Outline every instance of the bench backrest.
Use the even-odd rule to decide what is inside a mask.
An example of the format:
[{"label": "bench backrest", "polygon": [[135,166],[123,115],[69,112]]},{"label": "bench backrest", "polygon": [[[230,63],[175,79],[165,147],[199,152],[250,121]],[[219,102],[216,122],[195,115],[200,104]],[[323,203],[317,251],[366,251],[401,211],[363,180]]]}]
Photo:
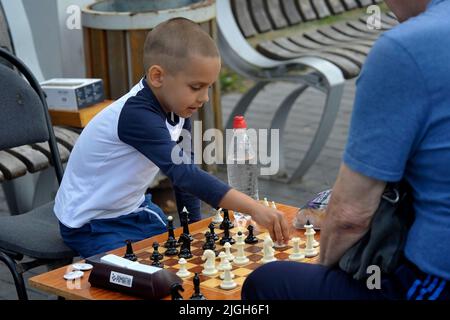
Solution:
[{"label": "bench backrest", "polygon": [[318,20],[333,15],[337,15],[344,12],[382,2],[382,0],[230,0],[232,5],[234,15],[237,22],[243,35],[247,38],[263,33],[291,26],[297,25],[303,22]]}]

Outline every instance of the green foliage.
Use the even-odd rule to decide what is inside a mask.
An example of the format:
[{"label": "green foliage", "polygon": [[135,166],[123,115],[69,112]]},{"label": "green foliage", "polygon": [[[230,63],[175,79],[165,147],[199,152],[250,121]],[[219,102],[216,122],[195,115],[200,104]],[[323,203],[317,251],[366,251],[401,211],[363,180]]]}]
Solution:
[{"label": "green foliage", "polygon": [[222,94],[230,93],[235,92],[243,93],[250,88],[253,82],[252,81],[241,76],[225,66],[223,66],[219,77]]}]

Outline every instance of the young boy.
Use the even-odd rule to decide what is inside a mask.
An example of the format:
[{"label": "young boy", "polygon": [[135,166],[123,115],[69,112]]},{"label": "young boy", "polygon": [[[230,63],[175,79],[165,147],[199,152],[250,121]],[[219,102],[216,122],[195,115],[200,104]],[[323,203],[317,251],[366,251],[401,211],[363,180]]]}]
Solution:
[{"label": "young boy", "polygon": [[[114,249],[123,245],[126,239],[137,241],[166,231],[166,217],[160,208],[151,202],[151,195],[144,196],[145,192],[160,169],[173,182],[178,210],[186,206],[191,215],[191,222],[200,219],[200,199],[215,207],[219,207],[249,213],[257,223],[268,229],[275,241],[288,241],[288,226],[281,212],[265,207],[249,197],[233,189],[188,161],[176,165],[171,159],[172,151],[182,152],[177,143],[182,129],[190,130],[191,126],[189,118],[208,101],[208,89],[217,79],[221,66],[219,52],[213,40],[198,25],[187,19],[175,18],[159,25],[148,34],[144,47],[144,57],[145,77],[125,95],[98,114],[83,131],[72,151],[61,186],[56,197],[54,210],[60,222],[61,235],[67,245],[84,257]],[[183,153],[184,158],[193,157]]]}]

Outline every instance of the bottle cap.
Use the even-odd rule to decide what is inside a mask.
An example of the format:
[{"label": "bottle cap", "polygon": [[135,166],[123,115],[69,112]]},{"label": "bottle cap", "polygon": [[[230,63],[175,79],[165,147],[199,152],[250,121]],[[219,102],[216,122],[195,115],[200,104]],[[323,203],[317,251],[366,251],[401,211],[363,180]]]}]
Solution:
[{"label": "bottle cap", "polygon": [[244,117],[242,116],[235,116],[234,119],[233,124],[233,128],[236,129],[243,129],[247,128],[247,125]]}]

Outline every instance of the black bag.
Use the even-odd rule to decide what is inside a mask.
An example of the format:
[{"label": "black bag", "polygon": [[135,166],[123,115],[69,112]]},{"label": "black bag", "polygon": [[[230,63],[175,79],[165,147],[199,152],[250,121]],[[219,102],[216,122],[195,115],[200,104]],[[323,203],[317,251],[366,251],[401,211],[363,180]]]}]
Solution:
[{"label": "black bag", "polygon": [[370,274],[367,273],[367,269],[371,264],[380,267],[382,273],[387,274],[392,273],[399,264],[403,256],[403,251],[408,231],[414,219],[411,191],[408,184],[404,181],[397,183],[391,183],[387,185],[379,205],[372,219],[370,228],[366,234],[342,256],[339,262],[339,267],[344,271],[353,275],[353,278],[360,280],[367,278]]}]

